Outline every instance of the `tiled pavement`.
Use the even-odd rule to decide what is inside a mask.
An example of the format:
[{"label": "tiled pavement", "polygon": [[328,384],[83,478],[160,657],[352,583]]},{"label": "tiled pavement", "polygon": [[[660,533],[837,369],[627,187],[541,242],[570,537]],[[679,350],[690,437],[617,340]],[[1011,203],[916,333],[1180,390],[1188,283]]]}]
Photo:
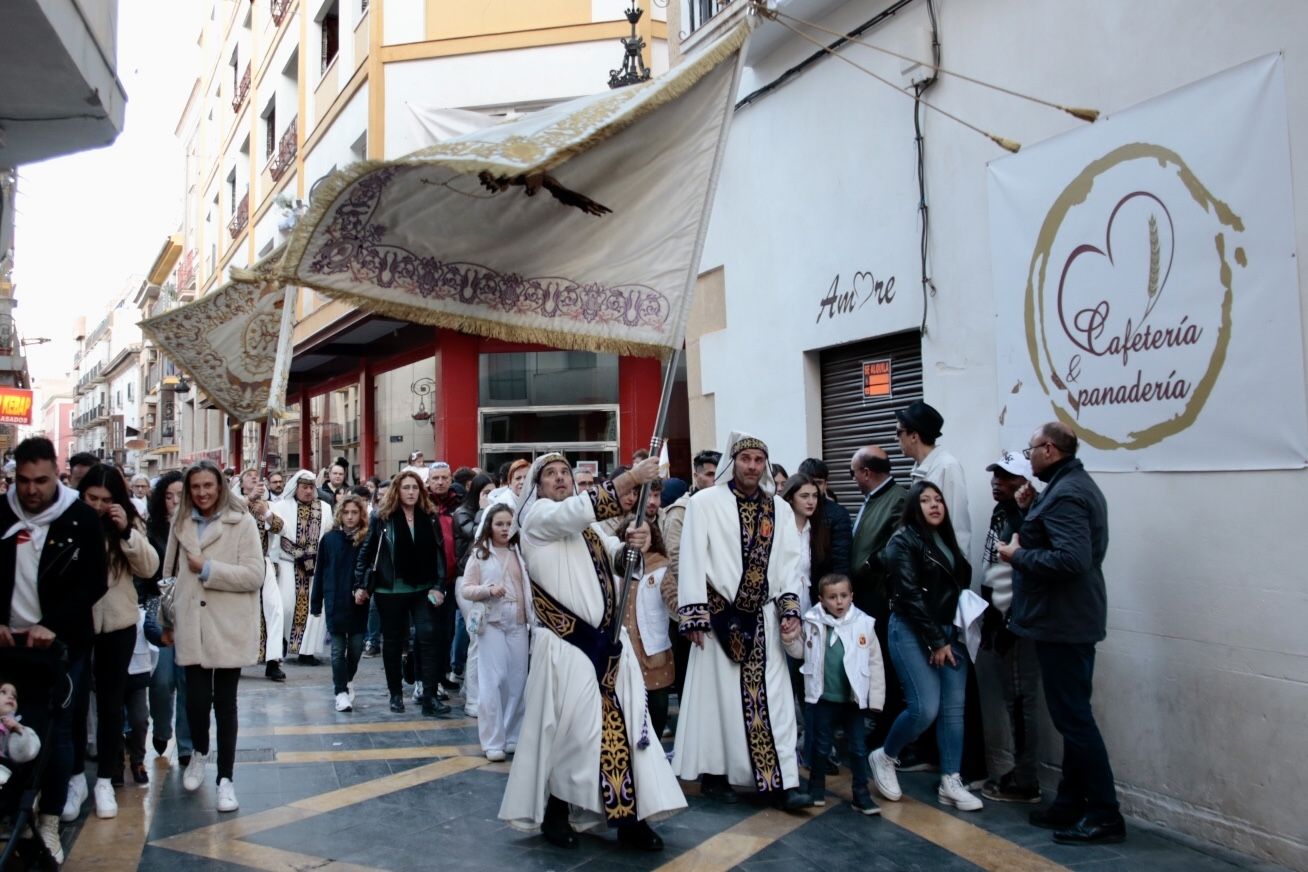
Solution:
[{"label": "tiled pavement", "polygon": [[[249,669],[240,688],[241,729],[235,781],[242,808],[236,814],[217,814],[212,780],[194,795],[183,792],[174,752],[148,761],[151,785],[119,789],[120,817],[101,822],[90,811],[65,833],[69,871],[142,869],[175,872],[318,869],[345,872],[438,868],[544,870],[835,870],[1151,870],[1194,872],[1279,868],[1175,838],[1159,829],[1132,820],[1126,844],[1078,848],[1060,846],[1024,821],[1031,807],[989,802],[981,813],[963,814],[936,805],[931,774],[904,774],[905,802],[883,804],[884,818],[864,818],[839,799],[801,814],[787,814],[745,802],[729,807],[705,801],[687,784],[690,809],[656,826],[667,845],[662,854],[637,854],[617,848],[610,835],[584,836],[578,851],[551,848],[538,836],[514,831],[495,819],[509,764],[489,764],[479,755],[475,723],[455,707],[455,720],[423,720],[413,704],[404,715],[389,714],[379,658],[362,661],[355,713],[333,712],[328,667],[286,667],[291,680],[276,686]],[[829,786],[848,799],[848,777],[830,779]]]}]

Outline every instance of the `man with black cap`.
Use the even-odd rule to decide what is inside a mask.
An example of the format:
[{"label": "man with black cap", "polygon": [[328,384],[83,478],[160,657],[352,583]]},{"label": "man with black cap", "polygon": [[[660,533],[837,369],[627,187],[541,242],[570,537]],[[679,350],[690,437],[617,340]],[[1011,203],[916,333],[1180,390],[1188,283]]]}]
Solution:
[{"label": "man with black cap", "polygon": [[951,454],[935,445],[942,432],[944,419],[936,409],[922,401],[916,401],[905,408],[895,411],[899,424],[896,432],[901,451],[916,462],[910,474],[912,481],[925,480],[935,484],[941,490],[960,550],[966,556],[970,554],[971,530],[964,473],[961,463]]},{"label": "man with black cap", "polygon": [[1037,730],[1040,672],[1033,641],[1016,636],[1006,626],[1013,598],[1011,565],[1000,559],[997,546],[1010,540],[1023,522],[1023,507],[1033,494],[1027,483],[1032,474],[1030,462],[1018,451],[1006,451],[985,469],[991,473],[991,490],[995,505],[985,540],[982,559],[983,575],[981,591],[989,606],[984,616],[981,648],[976,657],[977,680],[981,690],[987,750],[987,767],[991,775],[982,788],[983,796],[994,801],[1038,803],[1041,797],[1037,776]]}]

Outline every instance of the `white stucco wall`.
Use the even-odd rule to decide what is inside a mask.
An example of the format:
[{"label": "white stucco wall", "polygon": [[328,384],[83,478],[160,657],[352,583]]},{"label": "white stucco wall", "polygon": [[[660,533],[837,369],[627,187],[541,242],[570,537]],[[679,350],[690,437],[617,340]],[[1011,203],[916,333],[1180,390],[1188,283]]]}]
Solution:
[{"label": "white stucco wall", "polygon": [[[1308,838],[1298,801],[1308,787],[1308,597],[1303,580],[1308,551],[1297,508],[1308,504],[1308,471],[1187,474],[1096,474],[1110,505],[1109,636],[1099,647],[1095,702],[1127,811],[1298,867],[1308,869]],[[790,466],[821,449],[818,398],[805,355],[818,349],[915,327],[923,314],[918,263],[918,219],[911,101],[838,61],[828,58],[736,117],[701,271],[725,266],[728,329],[702,339],[704,391],[716,393],[716,436],[740,427],[766,437],[777,461]],[[1270,52],[1284,52],[1296,214],[1295,247],[1308,251],[1308,5],[1288,0],[1236,7],[1216,0],[1107,0],[1094,4],[941,1],[937,3],[945,67],[1058,101],[1115,112]],[[998,452],[995,321],[987,223],[986,163],[1003,154],[989,141],[929,112],[925,121],[934,295],[929,304],[923,356],[925,395],[947,418],[942,443],[966,466],[974,529],[984,529],[991,503],[985,466]],[[929,100],[1029,146],[1081,124],[1067,116],[944,77],[929,93]],[[818,304],[837,274],[844,289],[857,269],[896,279],[894,302],[817,322]],[[927,9],[919,2],[865,37],[900,51],[917,44]],[[768,59],[752,59],[746,89],[768,82],[814,49],[809,43],[785,42]],[[882,3],[850,2],[822,22],[845,32],[881,11]],[[900,63],[858,50],[858,61],[897,81]],[[769,390],[745,389],[742,366],[766,372]]]}]

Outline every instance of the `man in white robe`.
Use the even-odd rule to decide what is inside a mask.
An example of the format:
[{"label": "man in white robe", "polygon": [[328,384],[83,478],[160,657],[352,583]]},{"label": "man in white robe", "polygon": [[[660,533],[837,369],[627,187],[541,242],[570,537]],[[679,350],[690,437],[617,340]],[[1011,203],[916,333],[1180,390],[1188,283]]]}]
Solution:
[{"label": "man in white robe", "polygon": [[776,496],[765,443],[754,437],[733,431],[719,465],[716,485],[696,493],[688,502],[681,536],[678,579],[678,630],[693,642],[680,703],[673,768],[682,780],[701,779],[701,794],[727,802],[738,801],[732,786],[748,786],[787,811],[811,806],[811,798],[800,790],[796,755],[797,721],[783,641],[799,633],[799,536],[789,505]]},{"label": "man in white robe", "polygon": [[326,637],[325,617],[310,615],[309,598],[318,546],[324,536],[333,527],[333,509],[320,499],[314,473],[301,469],[287,480],[281,497],[273,504],[273,511],[282,521],[281,535],[276,537],[272,555],[276,564],[283,607],[283,626],[287,639],[285,656],[297,655],[297,662],[307,665],[319,665],[318,654],[322,651]]},{"label": "man in white robe", "polygon": [[[533,630],[524,722],[499,815],[517,829],[539,830],[551,844],[573,848],[579,843],[574,828],[587,829],[606,824],[617,828],[620,842],[643,850],[660,851],[664,844],[647,824],[683,808],[686,802],[657,737],[650,734],[641,669],[624,629],[617,648],[609,642],[612,625],[620,620],[614,570],[621,576],[623,544],[595,523],[620,512],[618,496],[657,476],[657,461],[644,462],[593,493],[577,493],[569,464],[562,454],[545,454],[532,465],[518,515],[521,550],[531,578],[533,606],[540,624]],[[627,542],[643,551],[650,542],[647,525],[632,530]]]}]

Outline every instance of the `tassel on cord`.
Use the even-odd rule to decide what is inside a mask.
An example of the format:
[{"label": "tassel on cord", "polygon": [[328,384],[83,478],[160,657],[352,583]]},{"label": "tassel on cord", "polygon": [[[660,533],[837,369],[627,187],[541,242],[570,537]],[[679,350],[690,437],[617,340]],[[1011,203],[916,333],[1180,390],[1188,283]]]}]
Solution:
[{"label": "tassel on cord", "polygon": [[985,130],[933,104],[921,99],[918,95],[906,91],[880,75],[850,59],[819,40],[793,26],[786,21],[781,20],[780,13],[766,8],[763,0],[754,0],[754,7],[759,15],[771,19],[801,38],[815,45],[820,49],[835,58],[853,67],[910,99],[916,100],[923,106],[983,136],[1008,151],[1015,152],[1020,149],[1020,143]]},{"label": "tassel on cord", "polygon": [[649,723],[650,719],[648,705],[648,690],[645,695],[644,711],[640,736],[637,745],[638,749],[643,750],[649,747],[650,742],[649,733]]},{"label": "tassel on cord", "polygon": [[[785,18],[796,23],[836,37],[840,39],[904,61],[933,69],[936,73],[946,75],[1005,94],[1064,112],[1078,119],[1091,123],[1096,121],[1100,115],[1099,111],[1091,108],[1071,107],[1060,104],[943,68],[937,65],[875,45],[862,39],[827,28],[820,25],[777,10],[769,10],[765,16],[784,24],[779,18]],[[1008,145],[1000,145],[1007,149]]]}]

